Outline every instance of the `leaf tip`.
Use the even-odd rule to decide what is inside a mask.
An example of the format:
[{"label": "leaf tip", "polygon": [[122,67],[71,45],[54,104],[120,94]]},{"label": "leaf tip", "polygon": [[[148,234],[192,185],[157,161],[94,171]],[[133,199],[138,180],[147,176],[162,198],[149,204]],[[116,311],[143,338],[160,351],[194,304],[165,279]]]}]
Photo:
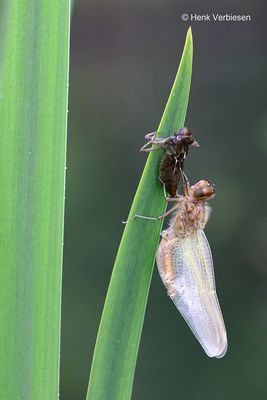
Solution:
[{"label": "leaf tip", "polygon": [[186,37],[186,40],[188,40],[192,41],[193,40],[192,31],[192,30],[191,26],[189,26]]}]

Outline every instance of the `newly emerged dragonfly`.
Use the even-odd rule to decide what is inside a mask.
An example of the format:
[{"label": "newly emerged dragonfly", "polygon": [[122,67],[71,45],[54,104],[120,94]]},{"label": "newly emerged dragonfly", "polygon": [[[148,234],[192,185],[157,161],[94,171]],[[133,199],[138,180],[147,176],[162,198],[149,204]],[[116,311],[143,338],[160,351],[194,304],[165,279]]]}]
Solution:
[{"label": "newly emerged dragonfly", "polygon": [[170,213],[174,213],[170,223],[170,227],[161,234],[162,238],[157,253],[157,266],[163,283],[167,289],[168,294],[209,357],[222,358],[227,350],[227,336],[223,318],[216,292],[214,272],[212,256],[209,244],[203,230],[209,217],[210,209],[206,202],[215,195],[215,186],[205,180],[201,180],[191,187],[185,174],[181,170],[184,196],[179,195],[175,198],[167,198],[167,200],[177,203],[163,215],[156,218],[137,215],[135,217],[157,220],[163,218]]},{"label": "newly emerged dragonfly", "polygon": [[227,338],[225,326],[216,292],[212,255],[208,241],[203,230],[211,212],[205,201],[214,196],[215,192],[214,186],[204,179],[200,181],[191,187],[185,178],[184,189],[184,196],[179,197],[175,206],[176,212],[171,221],[169,228],[162,232],[162,239],[157,252],[157,264],[160,275],[170,297],[186,321],[208,356],[222,358],[227,350]]},{"label": "newly emerged dragonfly", "polygon": [[164,153],[160,163],[159,177],[164,186],[165,190],[169,193],[171,197],[175,197],[177,192],[179,182],[181,173],[180,171],[184,169],[184,161],[188,153],[189,146],[192,145],[196,147],[199,146],[193,137],[191,131],[187,127],[183,127],[172,135],[166,138],[156,137],[156,132],[148,133],[144,138],[149,141],[139,150],[143,152],[148,152],[160,149],[164,149]]}]

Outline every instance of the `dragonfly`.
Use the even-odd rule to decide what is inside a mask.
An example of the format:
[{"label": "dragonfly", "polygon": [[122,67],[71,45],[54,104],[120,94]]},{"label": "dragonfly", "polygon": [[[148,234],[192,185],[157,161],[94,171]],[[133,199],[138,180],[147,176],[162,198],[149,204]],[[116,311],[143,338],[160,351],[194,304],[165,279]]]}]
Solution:
[{"label": "dragonfly", "polygon": [[204,231],[211,209],[206,202],[215,196],[215,186],[206,180],[201,180],[191,186],[185,173],[181,171],[183,182],[183,195],[179,195],[175,198],[167,198],[166,200],[175,203],[173,207],[160,217],[149,217],[138,215],[134,217],[156,220],[164,219],[167,215],[172,214],[169,228],[162,232],[161,238],[156,257],[159,274],[169,296],[208,356],[219,358],[223,357],[227,350],[227,334],[218,298],[216,292],[215,279],[212,255],[210,247]]},{"label": "dragonfly", "polygon": [[184,126],[172,135],[166,138],[156,137],[157,132],[153,132],[145,135],[145,138],[148,142],[139,150],[143,152],[151,152],[159,149],[163,149],[164,153],[160,163],[159,174],[159,178],[164,187],[164,191],[168,192],[171,197],[176,197],[178,186],[180,179],[180,171],[184,169],[184,162],[189,150],[189,146],[199,147],[197,141],[193,138],[191,130]]}]

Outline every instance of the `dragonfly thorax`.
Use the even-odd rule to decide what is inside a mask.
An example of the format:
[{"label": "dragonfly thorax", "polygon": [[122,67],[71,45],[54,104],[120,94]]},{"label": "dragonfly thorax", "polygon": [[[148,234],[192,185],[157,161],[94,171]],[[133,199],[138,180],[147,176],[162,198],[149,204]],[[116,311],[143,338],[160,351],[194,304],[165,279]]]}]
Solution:
[{"label": "dragonfly thorax", "polygon": [[180,206],[177,212],[172,219],[170,223],[171,227],[176,236],[182,238],[188,236],[192,231],[200,229],[204,229],[209,217],[210,213],[210,207],[204,201],[200,201],[192,200],[187,197],[183,197],[180,201]]}]

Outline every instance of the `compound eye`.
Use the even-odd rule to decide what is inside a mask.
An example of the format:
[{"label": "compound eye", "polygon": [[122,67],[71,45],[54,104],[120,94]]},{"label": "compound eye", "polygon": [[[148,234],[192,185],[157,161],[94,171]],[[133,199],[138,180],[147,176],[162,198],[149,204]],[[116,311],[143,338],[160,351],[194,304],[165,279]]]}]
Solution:
[{"label": "compound eye", "polygon": [[184,127],[180,129],[179,128],[178,135],[181,138],[192,138],[192,134],[191,130],[190,130],[186,127]]},{"label": "compound eye", "polygon": [[192,187],[194,198],[197,200],[204,200],[212,197],[215,193],[215,189],[214,185],[211,184],[207,181],[204,180],[200,181]]}]

